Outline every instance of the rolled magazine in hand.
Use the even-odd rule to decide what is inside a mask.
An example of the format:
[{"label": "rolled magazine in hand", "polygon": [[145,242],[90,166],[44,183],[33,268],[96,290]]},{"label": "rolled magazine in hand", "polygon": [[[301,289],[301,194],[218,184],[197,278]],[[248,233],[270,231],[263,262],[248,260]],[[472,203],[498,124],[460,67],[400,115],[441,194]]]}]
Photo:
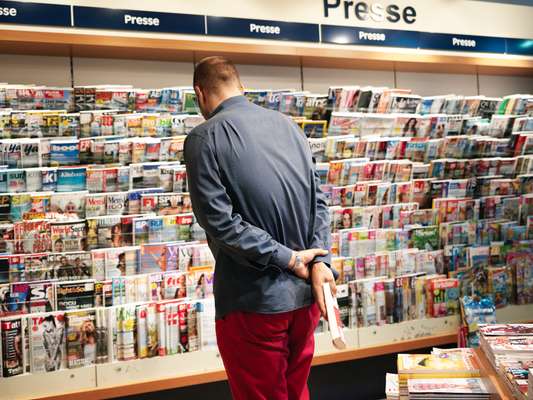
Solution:
[{"label": "rolled magazine in hand", "polygon": [[329,283],[324,283],[323,286],[324,296],[326,308],[328,323],[333,345],[338,349],[341,350],[346,348],[346,343],[343,330],[343,325],[340,316],[339,306],[335,297],[333,297]]}]

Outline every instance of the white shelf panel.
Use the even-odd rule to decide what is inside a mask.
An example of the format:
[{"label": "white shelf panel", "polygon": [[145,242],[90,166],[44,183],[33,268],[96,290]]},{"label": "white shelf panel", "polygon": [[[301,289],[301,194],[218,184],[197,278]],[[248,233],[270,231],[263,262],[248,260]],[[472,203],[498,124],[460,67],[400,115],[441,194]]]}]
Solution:
[{"label": "white shelf panel", "polygon": [[0,380],[0,399],[11,400],[33,399],[37,396],[42,397],[70,393],[93,389],[97,389],[96,376],[96,370],[95,366],[90,366],[74,369],[66,369],[51,373],[31,374],[26,374]]},{"label": "white shelf panel", "polygon": [[218,352],[214,351],[195,351],[197,352],[186,353],[163,357],[159,357],[97,365],[96,369],[97,375],[98,388],[102,388],[125,385],[188,375],[198,374],[216,371],[223,369],[223,364]]},{"label": "white shelf panel", "polygon": [[[314,355],[317,356],[338,351],[333,345],[331,339],[329,332],[317,334],[315,336],[315,350]],[[344,332],[347,348],[348,349],[354,348],[358,348],[359,346],[358,334],[357,329],[351,329],[345,328]]]},{"label": "white shelf panel", "polygon": [[408,321],[400,323],[387,325],[359,328],[359,347],[363,348],[368,347],[415,339],[425,337],[457,333],[459,325],[459,316],[449,316],[451,317],[436,318]]},{"label": "white shelf panel", "polygon": [[508,323],[529,322],[533,322],[533,304],[528,304],[524,305],[510,305],[504,308],[496,310],[496,318],[499,323]]}]

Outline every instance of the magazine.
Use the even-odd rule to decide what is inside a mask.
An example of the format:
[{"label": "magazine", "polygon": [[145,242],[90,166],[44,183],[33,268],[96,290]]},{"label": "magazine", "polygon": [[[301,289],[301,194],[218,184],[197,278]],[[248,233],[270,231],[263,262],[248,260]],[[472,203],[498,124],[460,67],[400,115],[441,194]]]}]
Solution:
[{"label": "magazine", "polygon": [[61,311],[80,310],[85,309],[94,308],[95,284],[94,280],[79,280],[81,281],[57,282],[55,288],[57,300],[57,309]]},{"label": "magazine", "polygon": [[92,267],[91,253],[81,251],[83,252],[75,252],[53,253],[49,254],[48,259],[48,268],[50,269],[52,276],[56,279],[64,281],[65,280],[77,280],[88,279],[92,277],[91,265]]},{"label": "magazine", "polygon": [[[428,398],[434,398],[433,396],[440,394],[444,396],[454,396],[461,395],[463,399],[490,399],[490,391],[481,378],[454,378],[438,379],[434,378],[432,379],[409,379],[408,384],[409,398],[417,399]],[[452,397],[456,399],[461,397]],[[473,397],[470,396],[477,395]]]},{"label": "magazine", "polygon": [[97,334],[95,324],[95,310],[86,310],[84,311],[72,311],[66,313],[66,325],[67,329],[66,338],[67,360],[68,368],[77,368],[90,365],[96,363],[97,338]]},{"label": "magazine", "polygon": [[1,334],[2,364],[2,376],[6,378],[22,374],[25,372],[25,363],[26,355],[24,335],[25,329],[24,322],[27,320],[20,318],[1,319],[0,324]]},{"label": "magazine", "polygon": [[57,371],[66,368],[66,344],[65,313],[61,312],[48,313],[35,315],[29,318],[30,327],[29,332],[30,368],[30,373],[37,373]]},{"label": "magazine", "polygon": [[40,282],[32,282],[28,283],[28,293],[27,297],[29,313],[51,312],[56,309],[55,300],[55,287],[52,281],[42,281]]},{"label": "magazine", "polygon": [[106,279],[111,279],[115,277],[135,275],[138,270],[138,262],[139,264],[138,255],[139,249],[136,247],[121,247],[117,248],[105,249],[105,275]]},{"label": "magazine", "polygon": [[80,164],[78,143],[77,140],[60,140],[50,142],[50,166],[56,166],[75,165]]},{"label": "magazine", "polygon": [[58,168],[56,174],[57,172],[56,191],[59,192],[67,192],[84,191],[86,188],[86,167],[71,167],[69,168]]},{"label": "magazine", "polygon": [[51,233],[50,223],[46,220],[33,220],[29,221],[19,221],[14,224],[15,246],[16,253],[37,253],[46,252],[51,250],[51,238],[50,231]]},{"label": "magazine", "polygon": [[98,364],[109,362],[110,359],[109,354],[109,342],[112,341],[112,335],[109,334],[110,328],[108,322],[108,313],[106,309],[100,308],[95,310],[95,319],[96,341],[96,358],[95,362]]},{"label": "magazine", "polygon": [[53,193],[50,200],[50,211],[54,213],[62,214],[73,217],[84,218],[85,214],[85,195],[88,193],[85,191],[77,191],[79,192],[59,193]]},{"label": "magazine", "polygon": [[52,244],[52,251],[56,252],[73,251],[78,251],[85,250],[86,244],[86,225],[84,221],[58,222],[54,221],[50,223],[50,227]]},{"label": "magazine", "polygon": [[346,341],[344,337],[343,328],[343,324],[341,318],[338,304],[336,299],[332,296],[329,283],[325,283],[323,286],[324,294],[324,299],[326,307],[328,324],[331,336],[332,342],[335,347],[340,350],[344,349],[346,346]]}]

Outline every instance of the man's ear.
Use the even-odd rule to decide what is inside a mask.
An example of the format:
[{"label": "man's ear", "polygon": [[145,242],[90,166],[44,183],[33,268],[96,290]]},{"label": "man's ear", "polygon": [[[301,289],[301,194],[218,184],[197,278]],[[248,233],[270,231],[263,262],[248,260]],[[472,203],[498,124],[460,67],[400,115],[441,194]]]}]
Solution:
[{"label": "man's ear", "polygon": [[203,101],[203,94],[201,88],[198,86],[194,86],[194,90],[197,98],[199,99],[201,97]]}]

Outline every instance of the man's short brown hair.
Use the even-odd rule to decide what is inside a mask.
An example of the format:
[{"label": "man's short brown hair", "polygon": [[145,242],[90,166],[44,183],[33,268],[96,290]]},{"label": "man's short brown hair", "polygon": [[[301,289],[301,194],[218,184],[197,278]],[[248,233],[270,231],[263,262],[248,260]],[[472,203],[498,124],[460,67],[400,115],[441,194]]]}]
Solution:
[{"label": "man's short brown hair", "polygon": [[193,85],[201,87],[203,89],[217,92],[222,87],[234,84],[239,87],[240,83],[240,78],[237,70],[233,63],[225,57],[217,56],[213,56],[202,59],[196,66],[194,72]]}]

